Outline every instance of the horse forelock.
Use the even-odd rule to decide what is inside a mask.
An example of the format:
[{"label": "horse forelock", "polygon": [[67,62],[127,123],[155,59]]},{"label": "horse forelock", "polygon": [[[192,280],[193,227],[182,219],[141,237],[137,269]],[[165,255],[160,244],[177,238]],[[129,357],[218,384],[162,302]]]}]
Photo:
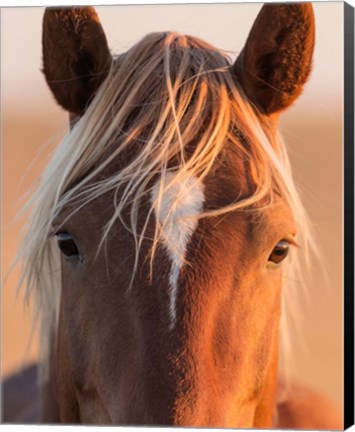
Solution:
[{"label": "horse forelock", "polygon": [[[66,206],[76,204],[76,210],[109,191],[121,191],[115,197],[114,212],[103,233],[102,242],[108,235],[115,221],[122,220],[124,210],[130,209],[130,230],[137,243],[136,258],[152,213],[156,216],[156,225],[152,248],[152,258],[159,242],[164,244],[172,262],[170,277],[171,293],[170,315],[172,324],[175,320],[175,300],[178,276],[184,263],[186,246],[200,218],[225,214],[261,202],[275,188],[291,208],[298,224],[300,241],[306,247],[310,240],[306,216],[293,181],[286,151],[282,139],[271,133],[251,106],[229,70],[229,61],[225,53],[195,38],[174,33],[154,33],[146,37],[116,61],[106,80],[84,115],[59,146],[43,175],[41,183],[31,202],[33,210],[21,252],[24,259],[23,278],[27,279],[27,292],[35,294],[42,319],[43,347],[48,346],[48,330],[56,326],[60,294],[59,281],[60,273],[50,260],[59,253],[53,250],[51,237],[53,220]],[[204,181],[212,172],[226,148],[226,142],[240,158],[246,158],[250,164],[254,185],[252,194],[222,207],[204,209]],[[151,206],[143,230],[137,231],[139,203],[146,196],[150,197]],[[106,177],[106,169],[116,160],[120,169]],[[56,281],[56,294],[53,287],[44,274]],[[297,272],[297,264],[291,267]],[[132,273],[137,269],[137,260]]]}]

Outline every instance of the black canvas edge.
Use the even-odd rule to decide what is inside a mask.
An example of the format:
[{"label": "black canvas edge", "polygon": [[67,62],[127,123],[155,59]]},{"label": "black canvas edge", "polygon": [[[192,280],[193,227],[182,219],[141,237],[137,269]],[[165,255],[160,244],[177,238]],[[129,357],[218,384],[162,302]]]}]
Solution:
[{"label": "black canvas edge", "polygon": [[344,1],[344,155],[344,271],[344,429],[351,427],[354,423],[354,8]]}]

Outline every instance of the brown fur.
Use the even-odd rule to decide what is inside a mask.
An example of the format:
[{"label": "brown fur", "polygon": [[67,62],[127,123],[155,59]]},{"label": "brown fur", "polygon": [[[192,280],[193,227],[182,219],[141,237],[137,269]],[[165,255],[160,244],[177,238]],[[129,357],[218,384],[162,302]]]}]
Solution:
[{"label": "brown fur", "polygon": [[315,35],[314,13],[310,3],[301,3],[297,4],[268,4],[264,5],[251,30],[245,46],[233,67],[247,95],[260,111],[266,114],[271,114],[285,109],[291,105],[301,93],[304,85],[310,75],[314,45]]},{"label": "brown fur", "polygon": [[[170,261],[163,246],[156,251],[152,281],[148,278],[150,267],[147,259],[155,224],[149,223],[140,252],[139,269],[129,290],[134,259],[134,243],[131,233],[117,220],[100,252],[96,255],[104,226],[113,212],[113,193],[106,193],[68,217],[73,208],[67,208],[57,217],[56,224],[73,235],[83,259],[75,263],[62,258],[62,289],[58,332],[53,347],[51,374],[54,396],[46,419],[66,423],[97,423],[226,427],[273,427],[275,418],[278,368],[278,333],[281,310],[281,270],[267,268],[268,258],[276,242],[295,233],[295,224],[290,210],[283,200],[276,197],[272,206],[261,212],[256,208],[201,220],[188,245],[187,262],[180,273],[177,303],[177,323],[172,333],[169,323],[169,281]],[[310,70],[313,34],[311,5],[290,5],[264,6],[252,30],[246,46],[234,69],[249,99],[266,115],[287,107],[298,96]],[[88,71],[81,43],[91,53],[104,52],[103,58],[93,61],[95,73],[104,71],[108,61],[108,51],[105,38],[92,9],[75,8],[46,12],[44,23],[44,72],[56,99],[71,113],[81,113],[95,93],[99,80],[87,86],[78,78],[83,70]],[[254,192],[255,182],[247,162],[228,141],[213,168],[204,181],[206,210],[226,205]],[[105,176],[124,166],[129,155],[123,153],[105,171]],[[149,207],[148,198],[141,203],[137,230],[142,229]],[[275,132],[274,117],[270,115],[263,123],[268,135]],[[285,409],[279,414],[284,426],[291,417]],[[65,41],[57,49],[53,46],[58,38]],[[253,73],[264,81],[252,79]],[[77,64],[84,58],[83,69]],[[82,32],[75,31],[79,22]],[[99,37],[91,38],[91,30]],[[272,28],[266,24],[272,19]],[[68,84],[67,78],[76,78]]]},{"label": "brown fur", "polygon": [[[293,387],[290,398],[278,403],[274,417],[274,427],[285,429],[310,429],[323,430],[321,429],[339,430],[343,429],[341,416],[334,408],[327,399],[305,385],[298,383],[293,385]],[[2,422],[9,424],[24,424],[39,423],[41,420],[41,412],[40,399],[38,393],[38,380],[37,371],[38,365],[32,365],[24,370],[8,378],[3,383],[3,398],[4,402],[2,416]],[[43,399],[46,403],[44,410],[48,418],[42,419],[46,423],[58,423],[59,420],[56,408],[48,406],[48,402],[53,403],[53,394],[48,394],[45,390]],[[281,381],[278,385],[279,391],[282,391],[284,385]]]},{"label": "brown fur", "polygon": [[[188,249],[188,266],[182,271],[179,282],[178,325],[171,338],[168,311],[169,289],[168,285],[169,261],[164,250],[160,248],[155,260],[154,275],[151,285],[147,277],[150,268],[145,258],[150,246],[148,239],[142,247],[140,269],[131,290],[127,292],[134,258],[132,236],[118,223],[105,244],[105,250],[95,258],[95,245],[99,243],[101,228],[92,230],[92,226],[102,226],[110,215],[112,198],[103,196],[72,216],[62,227],[74,235],[85,258],[79,269],[63,260],[63,289],[58,336],[56,388],[60,406],[60,421],[65,422],[232,427],[272,426],[275,406],[278,326],[280,313],[281,272],[265,273],[264,265],[270,250],[279,239],[295,229],[288,208],[281,202],[265,217],[242,213],[203,221],[194,235]],[[216,183],[217,172],[206,184],[206,205],[232,201],[236,198],[234,191],[247,193],[245,168],[239,156],[227,151],[228,160],[221,161],[225,179],[222,190]],[[60,225],[72,209],[68,209],[56,221]],[[144,204],[140,214],[143,222],[147,208]],[[107,343],[107,335],[114,335],[114,341]],[[245,175],[234,177],[235,169]],[[81,411],[72,410],[78,402]],[[107,261],[107,255],[116,259]]]}]

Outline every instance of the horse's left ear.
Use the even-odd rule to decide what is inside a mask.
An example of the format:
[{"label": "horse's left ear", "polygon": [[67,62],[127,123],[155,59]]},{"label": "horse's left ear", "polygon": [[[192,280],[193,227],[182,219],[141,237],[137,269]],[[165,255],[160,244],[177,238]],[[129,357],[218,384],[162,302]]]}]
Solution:
[{"label": "horse's left ear", "polygon": [[309,76],[311,71],[315,37],[315,29],[313,9],[311,3],[301,3],[297,4],[265,4],[257,17],[248,37],[246,44],[232,68],[244,91],[253,104],[264,114],[276,113],[289,107],[300,94]]},{"label": "horse's left ear", "polygon": [[56,100],[64,109],[76,115],[82,115],[100,85],[106,77],[110,68],[112,59],[104,32],[96,12],[93,7],[64,7],[62,8],[46,8],[43,20],[42,46],[43,50],[43,71],[47,82]]}]

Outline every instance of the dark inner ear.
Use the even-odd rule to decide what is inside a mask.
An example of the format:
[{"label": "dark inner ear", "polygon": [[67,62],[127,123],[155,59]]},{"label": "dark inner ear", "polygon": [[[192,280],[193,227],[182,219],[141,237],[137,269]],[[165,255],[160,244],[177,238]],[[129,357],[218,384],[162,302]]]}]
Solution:
[{"label": "dark inner ear", "polygon": [[43,48],[43,72],[47,82],[57,102],[65,109],[72,113],[79,114],[83,113],[99,87],[106,77],[110,68],[112,60],[105,35],[94,8],[90,7],[74,7],[72,8],[47,8],[44,15],[42,40]]},{"label": "dark inner ear", "polygon": [[94,60],[91,58],[90,53],[82,52],[82,54],[80,60],[73,64],[73,70],[76,75],[80,78],[84,85],[89,82],[92,78],[89,76],[94,74],[95,70]]},{"label": "dark inner ear", "polygon": [[285,109],[292,104],[297,97],[301,94],[303,87],[311,72],[315,33],[313,9],[311,3],[300,3],[298,4],[267,4],[263,6],[251,30],[244,48],[232,68],[245,93],[254,105],[264,114],[271,114]]}]

